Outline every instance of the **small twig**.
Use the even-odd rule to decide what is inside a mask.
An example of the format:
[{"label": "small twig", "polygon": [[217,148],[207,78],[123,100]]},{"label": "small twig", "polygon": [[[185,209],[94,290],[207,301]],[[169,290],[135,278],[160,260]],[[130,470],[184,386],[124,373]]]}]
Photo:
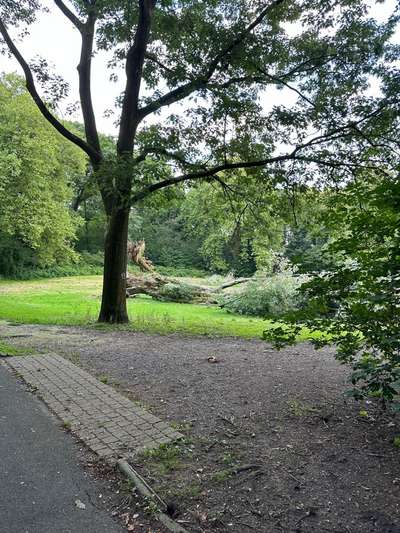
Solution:
[{"label": "small twig", "polygon": [[235,437],[239,435],[239,433],[232,431],[228,429],[226,429],[225,432],[226,432],[225,434],[228,438]]},{"label": "small twig", "polygon": [[294,476],[291,472],[284,468],[282,469],[293,479],[300,485],[304,484],[303,483],[303,482]]},{"label": "small twig", "polygon": [[233,483],[234,488],[235,487],[241,484],[245,483],[251,479],[262,475],[266,474],[266,471],[264,470],[258,470],[256,471],[251,473],[245,477],[244,478],[240,478],[237,482]]},{"label": "small twig", "polygon": [[258,470],[262,468],[262,465],[258,464],[246,464],[248,465],[243,465],[233,469],[233,473],[236,475],[239,473],[250,470]]},{"label": "small twig", "polygon": [[245,526],[251,529],[256,529],[256,527],[249,524],[245,522],[238,521],[237,523]]},{"label": "small twig", "polygon": [[233,421],[226,417],[220,414],[218,414],[217,417],[218,418],[233,426],[235,429],[240,430],[240,429]]}]

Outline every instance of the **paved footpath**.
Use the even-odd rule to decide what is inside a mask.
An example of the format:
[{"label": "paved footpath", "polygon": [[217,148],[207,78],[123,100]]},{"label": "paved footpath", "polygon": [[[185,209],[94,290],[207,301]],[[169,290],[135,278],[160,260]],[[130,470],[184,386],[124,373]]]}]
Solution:
[{"label": "paved footpath", "polygon": [[[92,503],[101,501],[98,496],[106,490],[104,483],[90,479],[78,463],[76,446],[70,438],[58,428],[48,411],[39,400],[28,394],[15,379],[5,365],[0,363],[0,533],[123,533],[124,529],[114,522],[105,509]],[[79,509],[76,504],[77,499],[84,504],[85,509]]]},{"label": "paved footpath", "polygon": [[120,394],[111,387],[100,382],[87,372],[60,356],[55,354],[33,356],[11,357],[4,360],[19,376],[23,378],[73,433],[102,458],[112,462],[121,457],[128,458],[144,448],[152,448],[182,437],[180,433],[174,430],[170,426]]}]

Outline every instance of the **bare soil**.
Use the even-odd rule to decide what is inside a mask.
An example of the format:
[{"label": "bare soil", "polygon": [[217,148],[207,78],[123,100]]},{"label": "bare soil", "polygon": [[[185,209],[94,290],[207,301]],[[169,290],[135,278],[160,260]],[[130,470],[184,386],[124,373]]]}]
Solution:
[{"label": "bare soil", "polygon": [[105,332],[92,329],[40,326],[14,326],[2,324],[0,332],[7,341],[23,347],[32,347],[43,352],[56,351],[112,384],[133,399],[141,402],[159,416],[177,425],[188,437],[179,447],[177,460],[171,464],[161,458],[136,458],[132,460],[162,497],[169,501],[178,521],[190,532],[265,532],[400,533],[400,449],[393,444],[394,437],[400,434],[399,417],[382,411],[374,401],[359,404],[346,397],[348,368],[338,365],[329,349],[316,352],[308,343],[278,352],[263,342],[228,338],[161,336],[119,331]]}]

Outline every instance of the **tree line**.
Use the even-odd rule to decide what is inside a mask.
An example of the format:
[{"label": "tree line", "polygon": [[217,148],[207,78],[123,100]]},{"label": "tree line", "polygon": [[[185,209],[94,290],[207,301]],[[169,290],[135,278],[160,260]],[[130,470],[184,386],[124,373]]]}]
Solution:
[{"label": "tree line", "polygon": [[[275,253],[286,256],[303,272],[321,270],[327,262],[322,253],[328,237],[317,215],[318,207],[323,201],[324,194],[313,190],[304,191],[266,186],[260,191],[257,181],[241,169],[231,181],[229,191],[212,181],[200,183],[188,188],[177,187],[167,194],[161,193],[151,201],[142,202],[130,211],[128,238],[133,241],[144,239],[146,243],[146,255],[158,266],[180,269],[196,269],[211,273],[244,276],[252,275],[257,270],[272,270]],[[11,74],[0,77],[1,124],[0,128],[1,182],[0,246],[1,252],[0,275],[12,277],[31,271],[82,262],[82,257],[90,261],[90,254],[97,255],[97,263],[103,251],[107,221],[100,194],[89,176],[90,168],[87,158],[46,123],[28,94],[21,77]],[[77,132],[82,131],[82,123],[67,123]],[[110,137],[101,136],[111,149],[116,142]],[[246,194],[243,196],[243,182],[246,182]]]}]

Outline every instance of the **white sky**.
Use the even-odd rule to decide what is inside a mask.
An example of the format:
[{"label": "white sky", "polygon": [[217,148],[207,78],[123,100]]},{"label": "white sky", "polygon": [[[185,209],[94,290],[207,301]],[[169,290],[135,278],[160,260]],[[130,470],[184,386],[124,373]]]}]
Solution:
[{"label": "white sky", "polygon": [[[18,45],[23,54],[28,61],[37,55],[46,58],[50,64],[57,65],[57,73],[69,82],[71,88],[69,102],[78,101],[77,67],[80,51],[80,37],[78,32],[57,8],[54,9],[52,0],[46,0],[42,2],[50,8],[50,13],[41,15],[39,21],[31,27],[30,34],[23,42]],[[115,109],[115,98],[122,92],[124,84],[123,74],[117,83],[109,81],[109,72],[106,66],[109,56],[104,52],[98,52],[93,60],[92,79],[93,100],[96,113],[98,127],[101,132],[111,134],[117,134],[114,124],[116,117],[104,117],[104,111],[108,109]],[[264,106],[269,108],[278,103],[284,103],[287,107],[296,101],[296,96],[291,90],[279,90],[272,87],[265,93]],[[395,8],[396,0],[387,0],[382,4],[375,5],[374,1],[370,0],[373,15],[379,20],[384,21]],[[0,55],[0,72],[22,72],[15,59]],[[70,118],[81,120],[80,113]],[[400,42],[400,30],[395,40]]]}]

